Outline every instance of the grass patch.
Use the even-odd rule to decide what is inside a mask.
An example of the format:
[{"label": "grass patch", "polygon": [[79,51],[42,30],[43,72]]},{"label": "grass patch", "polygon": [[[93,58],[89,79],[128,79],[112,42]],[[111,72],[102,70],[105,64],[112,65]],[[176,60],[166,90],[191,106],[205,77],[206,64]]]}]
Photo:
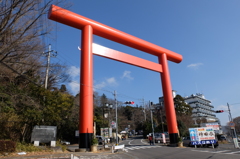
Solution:
[{"label": "grass patch", "polygon": [[228,141],[224,140],[220,141],[217,141],[221,144],[228,144]]},{"label": "grass patch", "polygon": [[57,140],[56,145],[57,146],[61,147],[61,148],[63,152],[67,150],[67,145],[62,145],[59,140],[58,142]]},{"label": "grass patch", "polygon": [[49,152],[52,150],[50,149],[45,146],[44,148],[40,147],[37,147],[30,143],[22,143],[18,142],[16,147],[16,151],[19,152],[23,152],[21,151],[28,152]]},{"label": "grass patch", "polygon": [[[33,144],[29,143],[22,143],[18,142],[16,146],[16,152],[51,152],[53,151],[50,146],[35,146]],[[62,145],[58,140],[56,143],[56,147],[60,147],[63,152],[67,150],[67,145]]]}]

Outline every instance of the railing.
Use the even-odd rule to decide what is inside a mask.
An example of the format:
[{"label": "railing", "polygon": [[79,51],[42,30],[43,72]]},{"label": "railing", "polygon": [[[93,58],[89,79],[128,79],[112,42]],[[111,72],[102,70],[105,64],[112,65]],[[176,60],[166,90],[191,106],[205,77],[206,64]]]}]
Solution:
[{"label": "railing", "polygon": [[187,103],[190,104],[200,103],[209,107],[214,108],[214,106],[210,105],[210,104],[199,101],[195,101]]}]

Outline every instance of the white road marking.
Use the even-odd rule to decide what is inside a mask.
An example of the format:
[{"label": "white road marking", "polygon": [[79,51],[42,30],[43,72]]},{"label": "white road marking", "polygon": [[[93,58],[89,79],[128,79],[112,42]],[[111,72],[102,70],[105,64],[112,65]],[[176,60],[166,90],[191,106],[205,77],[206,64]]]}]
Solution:
[{"label": "white road marking", "polygon": [[198,150],[192,150],[192,151],[205,152],[210,152],[210,151]]},{"label": "white road marking", "polygon": [[223,150],[221,151],[217,151],[213,152],[209,151],[212,153],[220,153],[228,151],[231,151],[229,150]]},{"label": "white road marking", "polygon": [[[240,151],[236,151],[228,152],[232,150],[228,150],[216,151],[211,151],[197,150],[191,150],[193,151],[204,152],[215,153],[229,154],[240,154]],[[227,152],[228,153],[226,153],[226,152]]]},{"label": "white road marking", "polygon": [[144,144],[149,144],[144,141],[146,139],[141,139],[141,142]]},{"label": "white road marking", "polygon": [[135,146],[133,147],[125,147],[126,150],[133,150],[140,149],[153,148],[158,148],[162,146]]},{"label": "white road marking", "polygon": [[142,148],[140,146],[136,146],[134,147],[126,147],[126,149],[130,150]]},{"label": "white road marking", "polygon": [[131,145],[131,143],[133,140],[131,140],[131,141],[130,140],[128,144]]},{"label": "white road marking", "polygon": [[226,154],[233,154],[240,153],[239,151],[233,151],[235,152],[223,153]]}]

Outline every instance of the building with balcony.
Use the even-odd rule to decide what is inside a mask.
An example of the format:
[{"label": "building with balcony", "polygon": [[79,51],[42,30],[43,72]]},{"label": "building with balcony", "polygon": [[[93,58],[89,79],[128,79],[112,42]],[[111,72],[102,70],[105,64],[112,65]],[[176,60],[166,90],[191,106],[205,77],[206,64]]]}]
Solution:
[{"label": "building with balcony", "polygon": [[[193,94],[190,96],[184,97],[184,101],[193,108],[192,111],[192,117],[196,125],[201,126],[212,123],[221,125],[220,122],[220,120],[216,117],[213,104],[212,106],[210,101],[206,99],[205,98],[203,94],[197,93],[198,94]],[[164,99],[163,97],[159,97],[159,102],[157,105],[160,107],[164,107]],[[176,91],[173,91],[173,99],[176,95]]]},{"label": "building with balcony", "polygon": [[203,94],[197,93],[198,94],[193,94],[190,96],[184,97],[185,102],[188,104],[193,108],[192,113],[192,117],[196,125],[199,124],[204,123],[202,122],[209,123],[219,123],[220,126],[220,120],[216,117],[213,104],[212,106],[210,101],[206,99],[205,98]]}]

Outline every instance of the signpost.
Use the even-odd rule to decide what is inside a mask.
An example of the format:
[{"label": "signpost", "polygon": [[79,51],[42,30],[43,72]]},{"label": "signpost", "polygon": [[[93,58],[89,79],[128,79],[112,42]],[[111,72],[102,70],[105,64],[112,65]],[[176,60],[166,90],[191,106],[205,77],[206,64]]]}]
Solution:
[{"label": "signpost", "polygon": [[39,146],[39,143],[46,143],[50,142],[52,147],[55,147],[56,145],[57,126],[51,126],[39,125],[41,126],[35,125],[37,126],[34,126],[31,136],[31,142],[34,142],[34,146]]},{"label": "signpost", "polygon": [[230,121],[228,125],[232,128],[230,129],[235,129],[235,123],[232,121]]}]

